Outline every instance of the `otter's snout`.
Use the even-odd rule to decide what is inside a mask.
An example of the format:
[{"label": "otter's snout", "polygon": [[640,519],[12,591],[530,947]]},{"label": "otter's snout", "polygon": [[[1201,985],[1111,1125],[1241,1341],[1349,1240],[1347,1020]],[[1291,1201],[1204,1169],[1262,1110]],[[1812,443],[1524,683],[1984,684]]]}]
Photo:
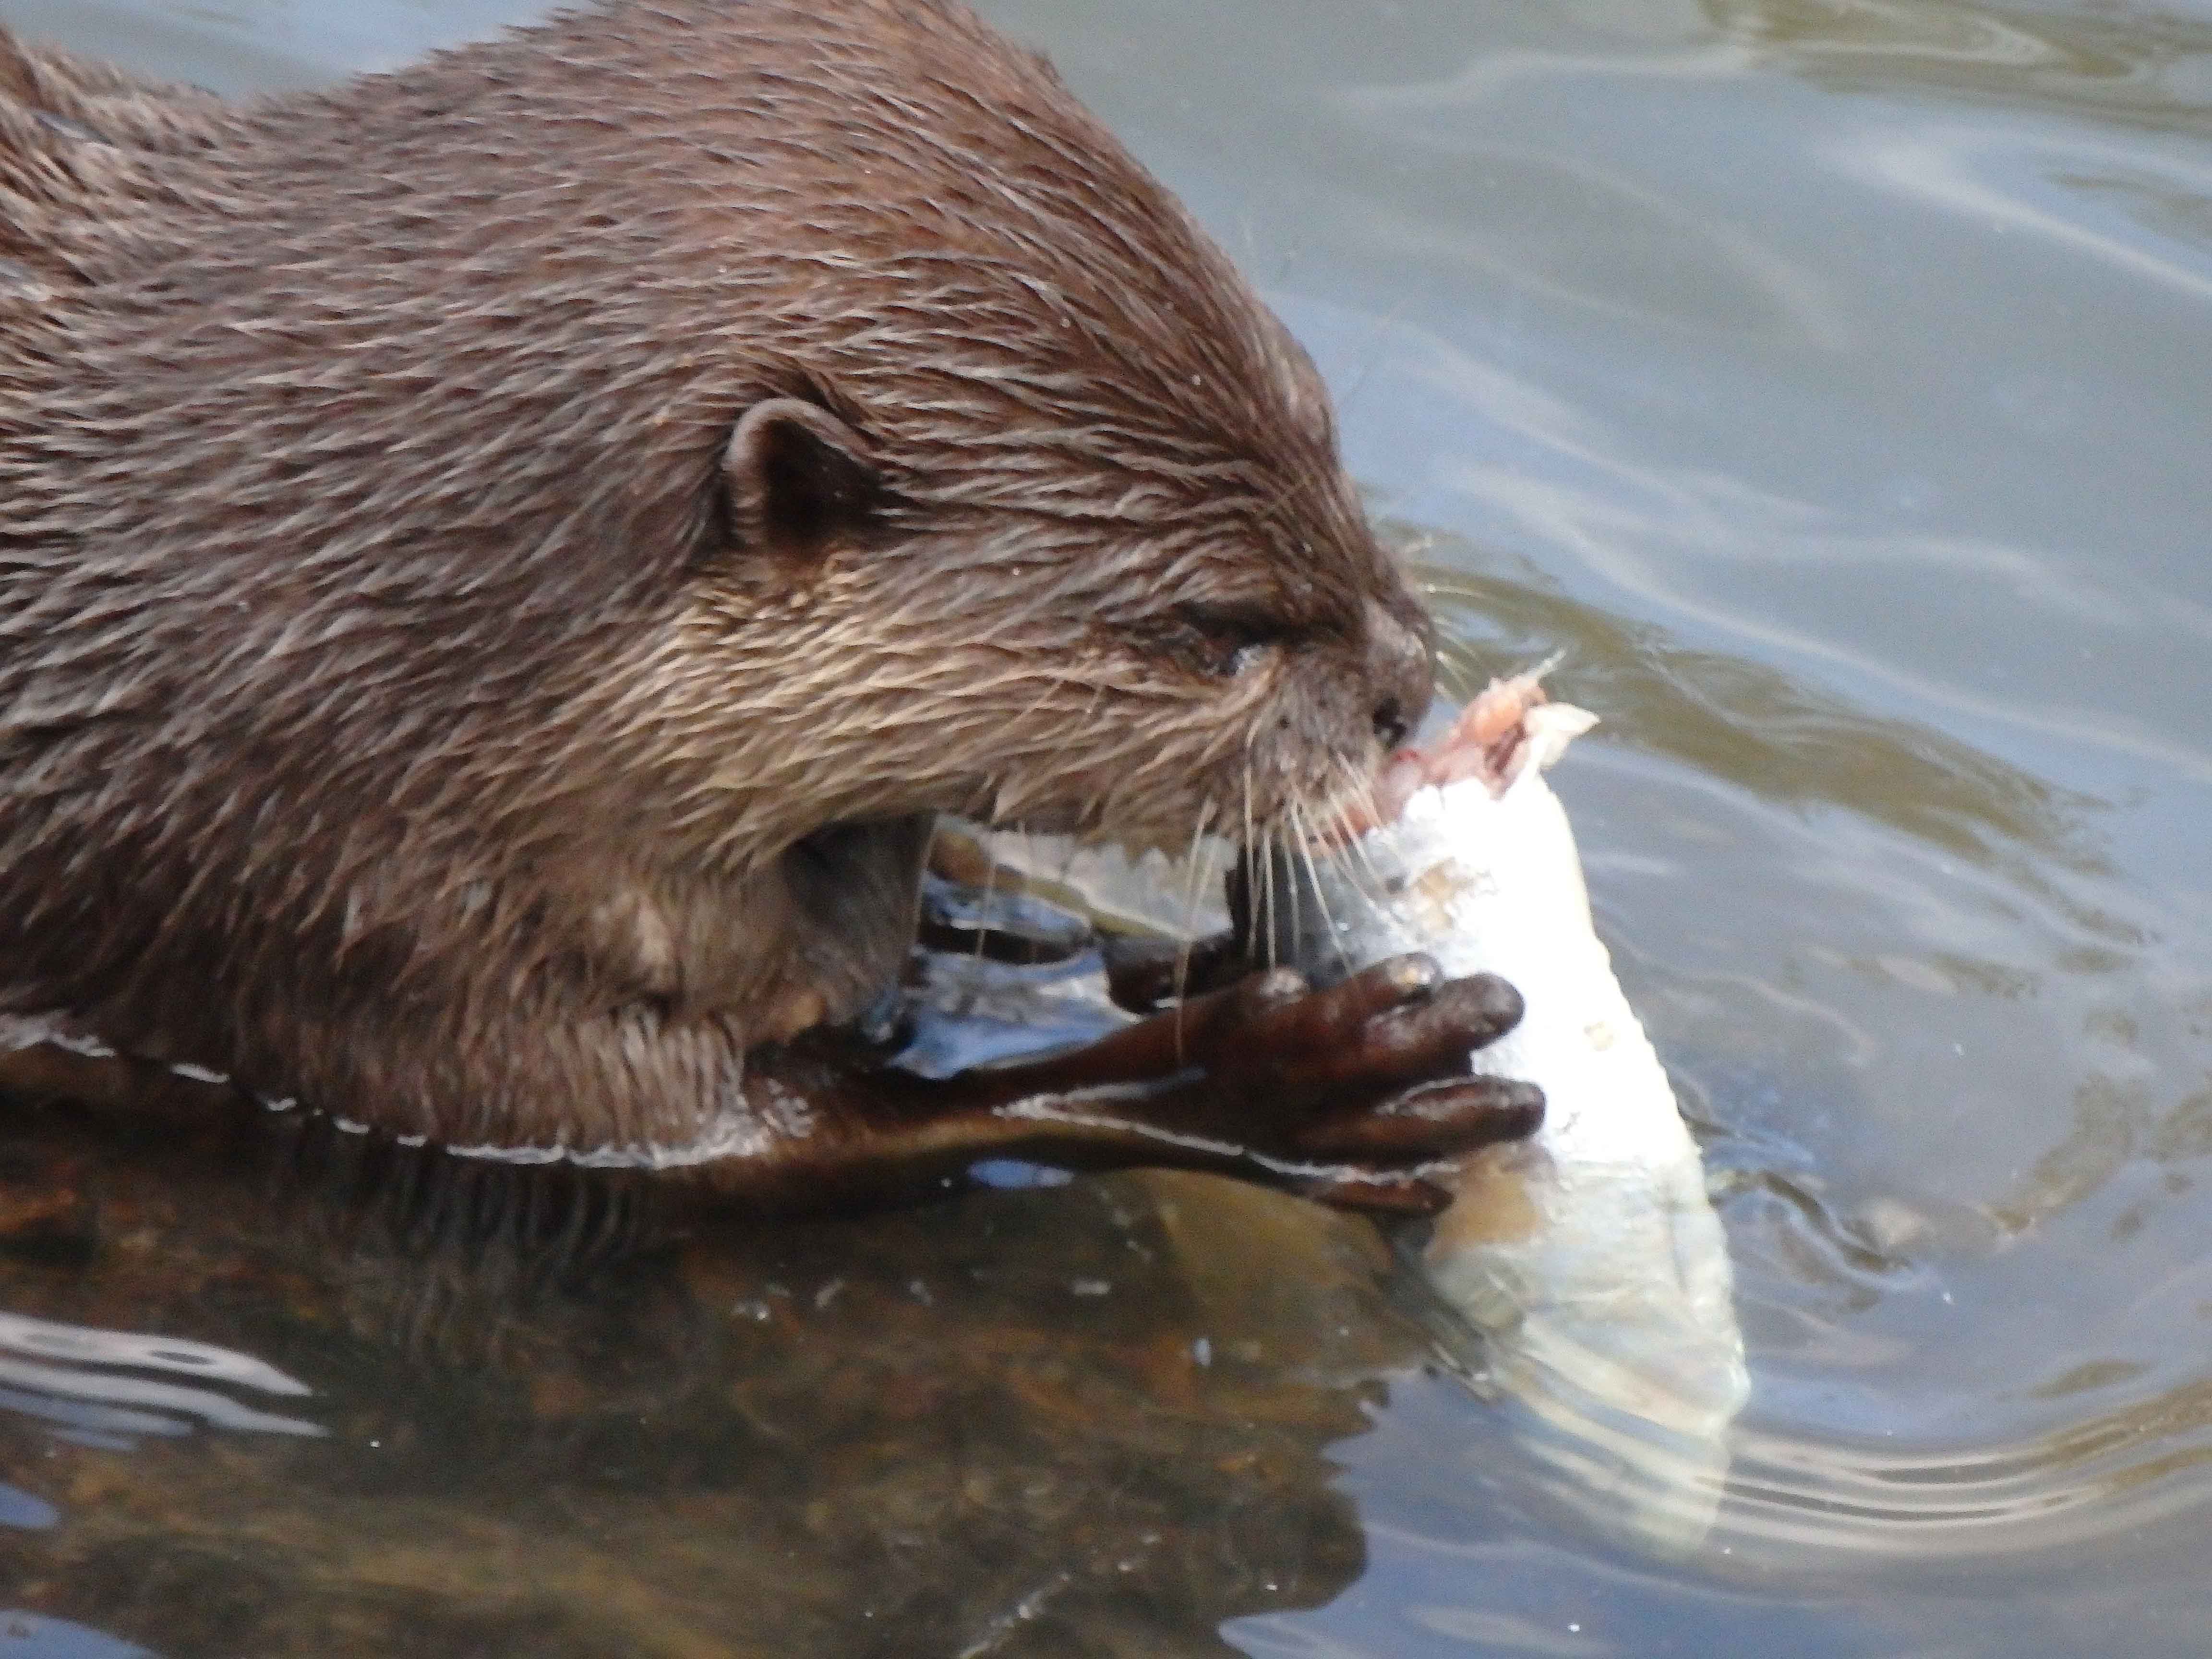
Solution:
[{"label": "otter's snout", "polygon": [[1372,696],[1372,718],[1375,734],[1386,751],[1399,747],[1425,714],[1434,691],[1427,620],[1414,611],[1412,621],[1377,604],[1369,604],[1367,672]]}]

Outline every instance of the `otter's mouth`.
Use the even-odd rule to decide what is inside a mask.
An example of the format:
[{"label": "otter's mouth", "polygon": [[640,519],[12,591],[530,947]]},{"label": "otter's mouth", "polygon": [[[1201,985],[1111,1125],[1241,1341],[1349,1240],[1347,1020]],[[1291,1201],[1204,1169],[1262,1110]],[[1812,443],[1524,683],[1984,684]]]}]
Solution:
[{"label": "otter's mouth", "polygon": [[983,894],[1026,894],[1090,919],[1104,933],[1182,943],[1225,932],[1230,926],[1224,885],[1241,854],[1232,843],[1212,840],[1174,856],[1158,848],[1136,849],[1109,841],[1085,841],[1032,830],[995,830],[961,818],[940,819],[928,860],[931,873]]},{"label": "otter's mouth", "polygon": [[1236,872],[1318,863],[1341,847],[1343,826],[1373,818],[1393,781],[1379,750],[1363,767],[1348,761],[1321,769],[1319,781],[1302,789],[1276,780],[1261,805],[1257,783],[1240,770],[1234,790],[1182,798],[1139,817],[1115,813],[1111,798],[1091,797],[1080,805],[1047,806],[1013,816],[945,814],[939,818],[929,859],[933,873],[974,888],[1030,893],[1095,917],[1106,930],[1186,942],[1227,931],[1231,922],[1226,894]]}]

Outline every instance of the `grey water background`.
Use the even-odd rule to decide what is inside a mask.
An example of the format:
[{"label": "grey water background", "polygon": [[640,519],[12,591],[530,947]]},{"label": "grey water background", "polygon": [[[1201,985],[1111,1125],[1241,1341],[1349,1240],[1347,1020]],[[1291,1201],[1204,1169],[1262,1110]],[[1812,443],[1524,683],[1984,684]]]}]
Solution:
[{"label": "grey water background", "polygon": [[[1035,43],[1227,244],[1312,349],[1339,396],[1349,459],[1386,526],[1425,563],[1460,684],[1564,648],[1557,689],[1607,722],[1554,774],[1582,838],[1602,933],[1705,1136],[1735,1252],[1755,1382],[1730,1501],[1705,1552],[1665,1561],[1603,1537],[1516,1471],[1492,1409],[1386,1337],[1383,1304],[1355,1297],[1328,1359],[1262,1341],[1219,1419],[1177,1449],[1195,1474],[1150,1512],[1212,1540],[1173,1582],[1146,1566],[1141,1611],[1099,1600],[1051,1633],[1049,1604],[1098,1547],[1076,1518],[1133,1503],[1158,1452],[1073,1482],[1000,1616],[963,1601],[948,1651],[1423,1655],[2185,1656],[2212,1651],[2212,7],[1893,0],[996,0],[986,11]],[[6,3],[9,24],[229,92],[303,85],[484,32],[527,9],[508,4]],[[0,1525],[63,1540],[137,1504],[150,1536],[185,1522],[128,1495],[136,1470],[199,1491],[190,1455],[220,1462],[227,1528],[264,1564],[303,1485],[335,1527],[391,1528],[378,1486],[208,1429],[191,1438],[69,1446],[66,1488],[9,1464]],[[883,1556],[775,1534],[814,1575],[743,1581],[823,1611],[802,1644],[765,1603],[668,1638],[620,1572],[574,1575],[617,1652],[938,1651],[854,1635],[891,1571],[987,1577],[920,1521]],[[1126,1188],[1087,1183],[869,1237],[988,1284],[1006,1238],[1157,1241]],[[446,1451],[482,1468],[410,1515],[423,1550],[538,1582],[556,1555],[473,1551],[503,1506],[569,1488],[557,1451],[482,1437]],[[128,1553],[0,1630],[0,1654],[106,1654],[92,1625],[165,1652],[223,1651],[154,1589],[105,1607],[90,1586],[134,1583]],[[366,1581],[421,1605],[467,1585],[330,1548],[317,1571],[247,1593],[237,1554],[176,1583],[258,1609]],[[1267,1486],[1241,1434],[1300,1388],[1348,1401],[1315,1468]],[[108,1290],[39,1284],[36,1313],[228,1341],[257,1328],[182,1300],[138,1319]],[[251,1351],[317,1387],[343,1441],[374,1358],[360,1342],[291,1352],[270,1320]],[[1224,1351],[1228,1299],[1203,1285],[1176,1313],[1079,1312],[1128,1325],[1126,1352]],[[1002,1335],[1024,1304],[946,1307],[902,1312],[908,1382],[981,1320]],[[1237,1249],[1202,1187],[1167,1205],[1168,1236]],[[1229,1267],[1200,1264],[1249,1304],[1279,1257]],[[571,1651],[543,1622],[488,1650]],[[1224,1489],[1261,1524],[1199,1510]],[[1120,1431],[1070,1407],[1068,1435]]]}]

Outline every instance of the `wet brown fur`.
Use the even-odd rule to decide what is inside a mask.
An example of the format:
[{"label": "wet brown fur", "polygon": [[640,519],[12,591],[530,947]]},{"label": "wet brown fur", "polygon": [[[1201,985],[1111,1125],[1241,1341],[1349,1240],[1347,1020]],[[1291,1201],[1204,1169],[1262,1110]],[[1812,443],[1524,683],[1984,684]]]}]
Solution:
[{"label": "wet brown fur", "polygon": [[[1198,823],[1268,824],[1376,758],[1378,732],[1426,700],[1418,611],[1361,520],[1311,365],[1183,211],[1075,104],[1047,65],[930,0],[659,0],[586,12],[323,94],[240,107],[0,42],[0,1014],[60,1015],[118,1048],[223,1071],[252,1088],[448,1141],[586,1147],[683,1142],[749,1121],[739,1086],[747,1048],[856,1009],[901,960],[929,815],[951,811],[1183,847]],[[781,398],[820,410],[858,458],[817,533],[778,538],[723,457],[745,411]]]}]

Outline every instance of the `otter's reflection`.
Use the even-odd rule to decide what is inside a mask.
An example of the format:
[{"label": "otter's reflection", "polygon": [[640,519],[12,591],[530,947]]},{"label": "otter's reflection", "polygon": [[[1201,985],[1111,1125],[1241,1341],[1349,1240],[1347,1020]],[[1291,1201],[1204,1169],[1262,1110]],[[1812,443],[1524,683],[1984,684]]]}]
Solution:
[{"label": "otter's reflection", "polygon": [[[1047,1191],[975,1192],[924,1210],[749,1230],[674,1215],[649,1183],[580,1170],[474,1164],[339,1132],[306,1115],[194,1109],[150,1130],[143,1103],[121,1111],[8,1103],[0,1113],[0,1211],[31,1218],[0,1238],[0,1304],[38,1353],[41,1399],[70,1404],[71,1377],[123,1379],[134,1401],[80,1395],[71,1413],[0,1400],[0,1475],[52,1512],[41,1528],[0,1527],[0,1577],[28,1614],[88,1623],[165,1656],[364,1652],[599,1655],[1229,1652],[1212,1631],[1234,1614],[1326,1602],[1359,1574],[1364,1546],[1322,1449],[1364,1428],[1377,1377],[1416,1356],[1421,1340],[1383,1301],[1384,1254],[1370,1231],[1297,1202],[1192,1177],[1127,1176]],[[60,1192],[75,1231],[59,1249],[49,1194]],[[1299,1295],[1242,1294],[1289,1272]],[[1212,1201],[1224,1192],[1238,1221],[1224,1232]],[[93,1423],[101,1408],[147,1420]]]}]

